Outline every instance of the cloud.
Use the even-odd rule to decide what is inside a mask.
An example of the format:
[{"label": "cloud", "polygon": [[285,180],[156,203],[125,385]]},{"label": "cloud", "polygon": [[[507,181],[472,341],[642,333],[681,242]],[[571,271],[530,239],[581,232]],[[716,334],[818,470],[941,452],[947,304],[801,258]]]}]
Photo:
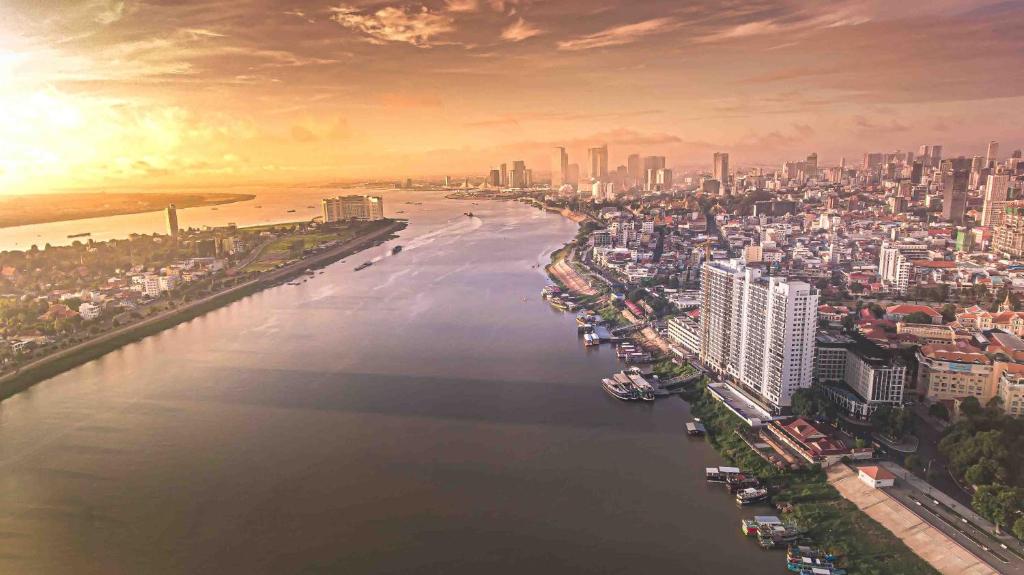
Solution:
[{"label": "cloud", "polygon": [[407,43],[422,48],[428,48],[433,45],[432,38],[455,31],[453,19],[448,15],[431,12],[426,6],[400,8],[392,6],[383,7],[371,13],[362,11],[356,8],[342,5],[330,9],[333,14],[332,19],[346,28],[360,32],[369,37],[370,42],[380,44],[391,42]]},{"label": "cloud", "polygon": [[295,125],[291,127],[291,135],[294,140],[304,143],[312,142],[318,140],[317,135],[312,132],[312,130],[300,125]]},{"label": "cloud", "polygon": [[564,41],[558,42],[558,49],[573,51],[620,45],[632,43],[645,36],[662,33],[678,28],[680,24],[675,18],[663,17],[648,20],[636,23],[609,28],[596,33]]},{"label": "cloud", "polygon": [[100,24],[109,25],[122,19],[125,13],[126,5],[125,1],[121,0],[103,3],[103,8],[101,12],[95,16],[95,21]]},{"label": "cloud", "polygon": [[514,42],[519,42],[544,33],[541,29],[527,22],[522,18],[519,19],[506,27],[502,30],[501,37],[506,40]]},{"label": "cloud", "polygon": [[464,12],[476,12],[479,8],[479,0],[446,0],[446,10],[449,12],[455,12],[459,13]]}]

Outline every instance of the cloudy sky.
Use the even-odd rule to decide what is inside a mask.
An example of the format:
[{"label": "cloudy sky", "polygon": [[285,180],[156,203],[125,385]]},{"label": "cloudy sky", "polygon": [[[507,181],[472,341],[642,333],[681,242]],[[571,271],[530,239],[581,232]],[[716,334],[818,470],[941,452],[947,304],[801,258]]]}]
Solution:
[{"label": "cloudy sky", "polygon": [[423,2],[244,0],[2,0],[0,8],[0,194],[102,186],[201,185],[228,182],[307,182],[378,177],[480,174],[501,161],[522,158],[546,173],[550,146],[566,145],[574,162],[588,145],[608,143],[613,164],[623,163],[628,153],[661,153],[677,168],[708,165],[713,150],[730,151],[734,166],[773,165],[817,151],[826,165],[859,158],[867,150],[915,149],[923,143],[945,144],[946,154],[982,154],[987,140],[999,140],[1006,152],[1024,144],[1024,1],[890,0],[443,0]]}]

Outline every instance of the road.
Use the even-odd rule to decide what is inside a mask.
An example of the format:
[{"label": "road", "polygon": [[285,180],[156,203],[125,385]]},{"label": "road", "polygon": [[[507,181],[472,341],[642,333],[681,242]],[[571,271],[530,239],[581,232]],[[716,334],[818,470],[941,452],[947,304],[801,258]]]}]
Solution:
[{"label": "road", "polygon": [[921,480],[908,474],[906,470],[888,465],[886,467],[896,472],[899,477],[894,487],[886,490],[888,494],[908,508],[917,516],[952,539],[988,564],[999,573],[1013,575],[1024,574],[1024,557],[1020,556],[1021,551],[1019,542],[1014,546],[1019,553],[1014,553],[1012,549],[1002,549],[1001,544],[1012,542],[1008,539],[1000,540],[972,521],[968,522],[951,506],[957,503],[947,500],[945,504],[932,496],[937,492]]}]

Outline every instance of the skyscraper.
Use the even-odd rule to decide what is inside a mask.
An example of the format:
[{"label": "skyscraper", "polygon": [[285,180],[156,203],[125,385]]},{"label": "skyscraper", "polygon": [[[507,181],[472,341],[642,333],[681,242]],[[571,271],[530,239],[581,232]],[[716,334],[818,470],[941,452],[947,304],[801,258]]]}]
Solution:
[{"label": "skyscraper", "polygon": [[568,164],[567,171],[567,177],[566,182],[572,186],[577,189],[579,188],[580,172],[580,167],[578,163],[572,163]]},{"label": "skyscraper", "polygon": [[353,220],[368,221],[375,221],[384,219],[383,208],[383,200],[381,196],[358,195],[350,195],[331,198],[324,198],[322,202],[324,223]]},{"label": "skyscraper", "polygon": [[600,181],[607,181],[608,173],[608,149],[606,144],[602,146],[588,149],[588,176],[593,179]]},{"label": "skyscraper", "polygon": [[717,180],[721,183],[721,189],[723,193],[728,189],[729,165],[729,153],[717,152],[714,155],[714,159],[713,178]]},{"label": "skyscraper", "polygon": [[500,186],[505,187],[509,185],[507,166],[507,164],[503,163],[499,167],[500,175]]},{"label": "skyscraper", "polygon": [[179,227],[175,204],[169,204],[166,209],[166,221],[168,233],[171,237],[176,239],[179,231]]},{"label": "skyscraper", "polygon": [[551,185],[552,189],[556,189],[566,183],[568,174],[568,156],[564,147],[555,147],[552,154],[551,179]]},{"label": "skyscraper", "polygon": [[657,171],[666,168],[666,160],[664,156],[648,156],[643,159],[643,188],[650,191],[656,180]]},{"label": "skyscraper", "polygon": [[818,157],[817,153],[812,153],[807,156],[805,164],[805,173],[808,178],[816,178],[818,174]]},{"label": "skyscraper", "polygon": [[952,169],[943,173],[942,179],[943,193],[943,219],[958,225],[963,224],[966,208],[968,183],[970,172],[965,169]]},{"label": "skyscraper", "polygon": [[1008,194],[1010,176],[1006,174],[988,174],[984,194],[984,199],[981,222],[981,226],[991,226],[1000,224],[1002,221]]},{"label": "skyscraper", "polygon": [[987,147],[985,162],[985,167],[992,166],[998,159],[998,155],[999,143],[995,141],[990,141]]},{"label": "skyscraper", "polygon": [[810,284],[774,276],[763,277],[761,268],[747,267],[738,260],[727,262],[706,262],[702,271],[701,337],[700,356],[706,365],[738,382],[740,388],[776,413],[789,407],[793,393],[798,389],[811,387],[813,371],[814,339],[817,321],[818,292]]},{"label": "skyscraper", "polygon": [[643,167],[640,156],[637,154],[632,154],[628,156],[627,163],[628,187],[635,187],[640,186],[643,176]]}]

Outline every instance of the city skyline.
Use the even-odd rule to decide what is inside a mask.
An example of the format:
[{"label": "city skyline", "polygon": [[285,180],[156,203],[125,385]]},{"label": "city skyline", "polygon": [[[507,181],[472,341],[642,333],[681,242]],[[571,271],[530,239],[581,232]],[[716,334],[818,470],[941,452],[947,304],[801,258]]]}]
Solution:
[{"label": "city skyline", "polygon": [[451,174],[486,176],[485,167],[512,157],[548,169],[552,147],[565,147],[571,162],[586,165],[588,148],[608,145],[607,170],[626,164],[628,154],[667,156],[669,166],[709,166],[713,152],[729,152],[732,167],[775,165],[817,151],[823,166],[857,162],[867,150],[915,150],[923,141],[943,144],[945,157],[988,155],[988,142],[997,140],[1002,157],[1022,145],[1017,109],[1024,81],[1017,65],[1024,42],[1014,31],[1024,20],[1024,7],[1013,3],[947,1],[893,5],[875,2],[837,2],[824,9],[813,3],[622,2],[604,3],[450,0],[443,2],[239,2],[213,10],[203,3],[164,5],[138,2],[89,0],[52,6],[28,1],[7,2],[0,10],[0,101],[10,113],[0,124],[0,184],[4,193],[39,192],[71,188],[188,186],[256,182],[335,181]]}]

